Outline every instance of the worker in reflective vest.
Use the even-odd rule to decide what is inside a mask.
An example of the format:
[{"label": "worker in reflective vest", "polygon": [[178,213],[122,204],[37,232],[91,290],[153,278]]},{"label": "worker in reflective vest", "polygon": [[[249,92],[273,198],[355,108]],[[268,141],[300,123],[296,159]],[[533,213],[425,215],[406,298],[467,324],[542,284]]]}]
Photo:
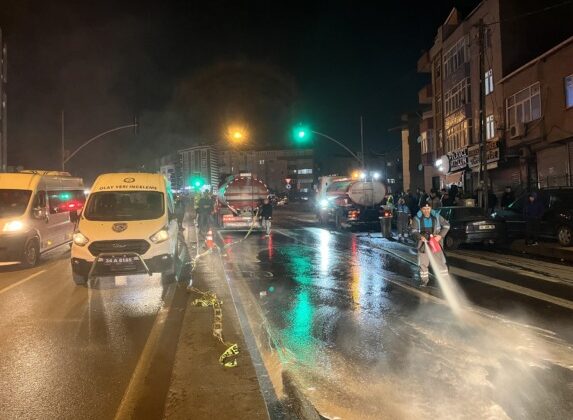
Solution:
[{"label": "worker in reflective vest", "polygon": [[449,223],[437,212],[432,209],[431,204],[428,202],[421,207],[421,209],[414,218],[412,224],[412,237],[417,241],[418,259],[418,263],[420,271],[421,285],[426,286],[429,280],[429,270],[430,260],[429,253],[433,254],[435,262],[437,266],[432,268],[442,274],[447,274],[448,270],[444,253],[443,252],[443,239],[447,233],[450,227]]}]

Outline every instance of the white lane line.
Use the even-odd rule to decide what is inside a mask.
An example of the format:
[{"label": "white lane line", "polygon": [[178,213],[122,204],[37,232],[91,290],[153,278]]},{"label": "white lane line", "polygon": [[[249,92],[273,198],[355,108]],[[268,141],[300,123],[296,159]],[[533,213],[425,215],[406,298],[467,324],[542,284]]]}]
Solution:
[{"label": "white lane line", "polygon": [[[452,274],[485,284],[537,299],[562,307],[573,310],[573,302],[568,300],[557,297],[541,292],[498,279],[481,274],[462,269],[458,267],[450,267],[450,273]],[[411,263],[411,264],[416,265],[416,261],[404,255],[400,255],[402,252],[394,250],[383,249],[376,247],[382,251],[396,256]]]},{"label": "white lane line", "polygon": [[145,385],[145,381],[154,355],[157,349],[159,339],[164,329],[166,320],[175,294],[175,286],[171,285],[167,294],[164,305],[159,310],[142,352],[133,373],[122,399],[115,416],[115,420],[133,418],[133,414],[138,402],[141,390]]},{"label": "white lane line", "polygon": [[4,293],[34,278],[46,272],[48,270],[42,270],[40,271],[35,273],[15,283],[0,290],[0,294]]},{"label": "white lane line", "polygon": [[569,309],[573,310],[573,302],[562,298],[556,297],[521,286],[491,277],[486,276],[481,274],[468,271],[457,267],[454,267],[449,270],[453,274],[468,278],[479,282],[500,288],[534,298]]}]

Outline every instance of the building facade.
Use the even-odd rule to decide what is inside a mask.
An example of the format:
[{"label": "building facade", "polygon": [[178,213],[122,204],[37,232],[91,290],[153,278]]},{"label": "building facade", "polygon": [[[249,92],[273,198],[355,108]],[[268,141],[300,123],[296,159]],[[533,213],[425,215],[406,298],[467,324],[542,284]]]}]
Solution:
[{"label": "building facade", "polygon": [[315,178],[315,172],[314,153],[313,149],[283,149],[281,150],[224,150],[219,153],[220,172],[223,179],[229,175],[241,173],[250,173],[254,176],[264,181],[273,192],[280,193],[294,191],[302,193],[311,193]]},{"label": "building facade", "polygon": [[488,181],[487,187],[499,194],[507,184],[518,190],[528,187],[522,183],[520,159],[508,145],[507,138],[508,128],[506,119],[505,92],[499,81],[537,55],[555,45],[552,41],[570,36],[570,24],[565,16],[570,12],[573,6],[554,7],[555,3],[547,0],[484,0],[463,20],[455,7],[438,30],[432,48],[418,60],[418,71],[430,75],[430,83],[419,92],[420,105],[431,105],[431,110],[424,112],[420,127],[422,163],[424,167],[425,188],[443,188],[454,184],[470,193],[486,187],[484,181]]},{"label": "building facade", "polygon": [[506,136],[508,153],[518,157],[519,167],[519,182],[528,189],[556,186],[573,186],[573,176],[571,172],[573,166],[573,37],[570,37],[503,78],[500,82],[500,87],[504,94]]},{"label": "building facade", "polygon": [[177,172],[177,165],[180,169],[182,189],[189,189],[194,188],[192,184],[193,180],[199,178],[203,180],[206,185],[210,186],[212,191],[216,191],[220,183],[219,153],[214,146],[206,145],[199,145],[179,150],[177,153],[179,157],[178,162],[176,162],[175,169]]},{"label": "building facade", "polygon": [[7,47],[4,41],[1,27],[0,30],[0,172],[7,172],[7,90],[6,92],[7,84]]},{"label": "building facade", "polygon": [[420,134],[420,117],[416,114],[404,114],[401,118],[402,122],[401,131],[402,153],[402,182],[404,191],[414,191],[418,188],[425,188],[424,169],[422,162],[422,151],[420,145],[422,141]]}]

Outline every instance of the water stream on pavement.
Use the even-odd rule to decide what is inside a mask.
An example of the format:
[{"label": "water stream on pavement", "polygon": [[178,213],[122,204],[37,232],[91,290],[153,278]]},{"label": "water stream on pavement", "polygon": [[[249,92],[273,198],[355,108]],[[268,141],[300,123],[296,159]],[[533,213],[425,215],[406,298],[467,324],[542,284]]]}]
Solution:
[{"label": "water stream on pavement", "polygon": [[445,298],[456,317],[461,318],[464,310],[463,307],[467,302],[463,293],[455,281],[448,272],[443,272],[441,269],[441,264],[436,260],[436,256],[429,249],[426,251],[428,254],[430,264],[437,279]]}]

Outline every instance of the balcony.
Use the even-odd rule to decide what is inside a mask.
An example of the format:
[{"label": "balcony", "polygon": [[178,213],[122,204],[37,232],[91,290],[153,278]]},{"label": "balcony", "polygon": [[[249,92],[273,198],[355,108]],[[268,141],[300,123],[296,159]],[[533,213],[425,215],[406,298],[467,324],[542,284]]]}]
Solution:
[{"label": "balcony", "polygon": [[418,92],[419,104],[430,105],[432,104],[433,98],[433,91],[432,84],[428,84],[425,86]]},{"label": "balcony", "polygon": [[420,73],[431,73],[431,61],[430,57],[429,52],[424,52],[422,56],[419,59],[417,63],[417,72]]},{"label": "balcony", "polygon": [[429,130],[433,130],[434,127],[433,122],[434,122],[433,118],[428,118],[430,119],[425,119],[421,121],[420,126],[420,133],[428,132]]}]

